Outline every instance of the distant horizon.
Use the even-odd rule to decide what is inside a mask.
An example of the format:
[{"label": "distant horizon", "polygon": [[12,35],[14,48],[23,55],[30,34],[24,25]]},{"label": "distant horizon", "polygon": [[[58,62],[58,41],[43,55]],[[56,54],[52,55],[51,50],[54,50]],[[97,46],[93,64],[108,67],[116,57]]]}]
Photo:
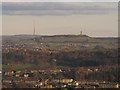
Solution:
[{"label": "distant horizon", "polygon": [[[83,33],[89,35],[89,36],[102,37],[118,37],[118,6],[117,8],[118,3],[112,3],[108,2],[100,3],[95,2],[91,3],[87,2],[85,3],[79,2],[81,3],[60,2],[53,2],[55,3],[50,2],[44,3],[46,2],[41,2],[37,3],[33,2],[26,3],[16,2],[12,3],[6,2],[8,3],[3,3],[2,8],[2,33],[0,34],[7,35],[16,35],[25,34],[32,35],[35,27],[36,33],[36,34],[41,35],[60,35],[73,34],[78,35],[80,31],[83,31]],[[35,26],[34,24],[35,22]]]},{"label": "distant horizon", "polygon": [[[52,35],[48,34],[41,35],[37,34],[33,35],[34,34],[13,34],[9,35],[0,35],[1,36],[64,36],[71,35],[80,36],[80,34],[50,34]],[[91,36],[86,34],[82,34],[90,37],[107,37],[105,38],[110,37],[110,38],[115,37],[116,38],[120,36]]]}]

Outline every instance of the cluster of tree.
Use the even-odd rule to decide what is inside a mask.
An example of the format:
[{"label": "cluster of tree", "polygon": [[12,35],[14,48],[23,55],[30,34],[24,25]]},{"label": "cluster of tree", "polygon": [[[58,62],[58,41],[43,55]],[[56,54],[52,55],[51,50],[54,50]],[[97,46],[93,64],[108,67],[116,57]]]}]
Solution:
[{"label": "cluster of tree", "polygon": [[119,76],[120,70],[119,72],[120,66],[119,68],[116,64],[115,66],[108,66],[96,67],[99,68],[98,71],[93,70],[89,71],[86,69],[82,67],[77,67],[75,71],[76,71],[75,74],[75,79],[77,80],[84,81],[82,80],[91,81],[105,81],[114,82],[118,82],[119,78]]},{"label": "cluster of tree", "polygon": [[[118,54],[118,50],[116,49],[104,49],[100,50],[97,49],[93,50],[84,50],[66,51],[60,51],[56,52],[48,51],[36,51],[26,50],[28,51],[21,50],[11,51],[2,53],[3,64],[12,63],[14,64],[19,63],[30,63],[34,64],[39,67],[60,67],[71,68],[71,70],[70,71],[62,72],[61,74],[51,75],[41,75],[46,77],[43,77],[46,78],[72,78],[78,80],[96,80],[113,81],[117,81],[118,79],[118,72],[120,72],[116,68],[119,63],[118,64],[118,59],[119,55]],[[89,72],[87,68],[86,70],[85,68],[92,67],[95,69],[97,67],[101,68],[98,70],[100,71],[95,71],[93,70]],[[39,75],[36,75],[36,77],[43,78]],[[103,67],[100,67],[101,66]],[[104,67],[105,66],[107,67]],[[84,68],[81,68],[82,67]]]},{"label": "cluster of tree", "polygon": [[110,49],[106,49],[104,50],[83,50],[67,51],[52,52],[48,51],[29,51],[29,50],[25,52],[20,50],[18,51],[19,50],[12,52],[14,51],[6,52],[2,53],[2,56],[3,64],[12,63],[17,63],[15,62],[24,63],[30,63],[35,64],[40,66],[44,65],[61,66],[65,66],[74,67],[83,66],[85,67],[92,66],[109,65],[118,64],[118,50]]}]

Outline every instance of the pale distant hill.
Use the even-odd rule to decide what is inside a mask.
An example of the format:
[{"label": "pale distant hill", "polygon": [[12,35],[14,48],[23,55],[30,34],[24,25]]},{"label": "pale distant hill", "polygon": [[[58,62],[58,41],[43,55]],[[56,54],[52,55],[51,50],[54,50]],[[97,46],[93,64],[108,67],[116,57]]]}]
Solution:
[{"label": "pale distant hill", "polygon": [[69,42],[67,43],[72,42],[70,43],[74,42],[72,43],[78,43],[83,42],[81,43],[86,42],[86,43],[89,42],[105,42],[103,43],[108,42],[116,42],[114,43],[118,42],[118,38],[116,37],[92,37],[85,35],[55,35],[51,36],[43,35],[45,36],[35,35],[36,36],[32,35],[11,35],[9,36],[2,36],[2,40],[4,41],[8,40],[6,41],[19,41],[23,40],[27,42],[27,41],[31,41],[36,40],[34,41],[39,42],[54,43],[62,43]]},{"label": "pale distant hill", "polygon": [[[98,49],[98,47],[111,48],[118,48],[118,38],[116,37],[92,37],[85,35],[55,35],[51,36],[43,35],[45,36],[35,35],[12,35],[10,36],[2,36],[2,43],[4,44],[8,43],[6,44],[13,44],[11,45],[18,44],[24,44],[28,46],[29,47],[34,47],[32,46],[36,47],[36,45],[40,47],[41,47],[41,45],[42,43],[44,47],[51,48],[60,48],[65,46],[69,44],[72,45],[70,44],[74,44],[74,48],[78,48],[79,49],[84,47],[90,49],[97,47]],[[47,47],[48,46],[50,47]]]}]

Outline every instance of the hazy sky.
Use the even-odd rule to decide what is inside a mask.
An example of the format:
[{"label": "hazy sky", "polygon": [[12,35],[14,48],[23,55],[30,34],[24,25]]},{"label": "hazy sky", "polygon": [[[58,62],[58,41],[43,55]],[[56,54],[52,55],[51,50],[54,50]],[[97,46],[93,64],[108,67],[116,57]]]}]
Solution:
[{"label": "hazy sky", "polygon": [[35,22],[36,32],[36,34],[41,35],[45,35],[64,34],[79,34],[80,30],[84,31],[82,32],[91,36],[117,36],[118,34],[118,13],[117,7],[118,9],[117,3],[103,2],[105,3],[88,2],[84,3],[80,2],[77,3],[73,2],[41,2],[37,3],[31,2],[14,2],[12,3],[3,3],[2,6],[2,34],[6,35],[23,34],[32,34],[33,32],[33,26],[34,28],[33,22]]},{"label": "hazy sky", "polygon": [[0,0],[3,2],[52,2],[50,1],[55,2],[118,2],[120,0]]}]

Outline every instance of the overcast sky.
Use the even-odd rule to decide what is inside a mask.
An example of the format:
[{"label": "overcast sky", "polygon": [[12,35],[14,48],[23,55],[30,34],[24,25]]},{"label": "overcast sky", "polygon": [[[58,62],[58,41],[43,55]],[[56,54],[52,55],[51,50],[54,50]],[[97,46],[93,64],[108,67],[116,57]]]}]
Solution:
[{"label": "overcast sky", "polygon": [[[36,32],[36,34],[41,35],[45,35],[64,34],[80,34],[78,33],[82,30],[85,34],[87,34],[91,36],[117,36],[118,32],[118,20],[117,15],[118,15],[117,11],[118,5],[117,7],[117,3],[109,2],[98,2],[100,3],[94,2],[86,2],[84,3],[80,2],[74,3],[76,2],[40,2],[34,3],[36,2],[15,2],[11,3],[5,2],[2,5],[2,24],[3,28],[2,30],[4,35],[23,34],[32,34],[33,32],[33,22],[35,22]],[[90,1],[94,1],[96,0],[92,0]]]},{"label": "overcast sky", "polygon": [[120,0],[0,0],[3,2],[51,2],[49,1],[56,2],[118,2]]}]

